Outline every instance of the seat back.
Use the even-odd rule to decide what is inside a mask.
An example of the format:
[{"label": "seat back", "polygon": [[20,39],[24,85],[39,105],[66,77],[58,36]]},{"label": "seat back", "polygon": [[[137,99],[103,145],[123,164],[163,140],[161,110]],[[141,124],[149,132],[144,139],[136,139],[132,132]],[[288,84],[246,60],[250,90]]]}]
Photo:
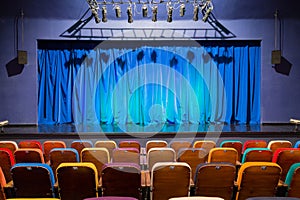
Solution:
[{"label": "seat back", "polygon": [[176,160],[176,154],[174,149],[172,148],[167,147],[163,148],[164,147],[160,148],[152,148],[148,151],[147,155],[147,159],[148,169],[151,171],[155,163],[162,162],[175,162]]},{"label": "seat back", "polygon": [[12,180],[11,174],[10,170],[15,163],[14,155],[13,154],[11,150],[6,148],[0,148],[0,167],[1,167],[6,181],[9,182]]},{"label": "seat back", "polygon": [[122,140],[124,141],[120,141],[119,144],[119,148],[135,148],[139,151],[137,152],[140,152],[141,146],[139,142],[134,140]]},{"label": "seat back", "polygon": [[92,148],[84,148],[81,152],[81,162],[89,162],[93,163],[96,167],[98,172],[98,178],[100,178],[102,171],[102,169],[103,165],[109,163],[110,161],[109,153],[107,149],[105,148],[98,148],[94,147]]},{"label": "seat back", "polygon": [[200,141],[195,141],[193,145],[194,148],[202,148],[206,150],[208,152],[212,149],[216,147],[216,143],[214,141],[208,140],[198,140]]},{"label": "seat back", "polygon": [[43,151],[42,146],[40,142],[41,141],[33,140],[22,140],[24,141],[20,141],[18,145],[19,148],[32,148],[41,149],[39,150]]},{"label": "seat back", "polygon": [[44,163],[44,157],[43,153],[40,149],[36,148],[18,148],[14,153],[15,162],[18,163]]},{"label": "seat back", "polygon": [[81,200],[85,198],[98,197],[98,176],[96,166],[92,163],[63,163],[58,166],[56,173],[57,177],[59,195],[61,200]]},{"label": "seat back", "polygon": [[184,162],[188,163],[191,168],[192,172],[192,177],[194,177],[196,170],[196,169],[199,164],[207,162],[208,154],[208,153],[205,149],[199,148],[181,148],[178,153],[177,160],[179,162]]},{"label": "seat back", "polygon": [[76,140],[72,141],[72,142],[70,147],[77,150],[78,154],[79,155],[80,155],[82,150],[85,148],[89,148],[93,147],[93,143],[91,141],[87,140]]},{"label": "seat back", "polygon": [[173,197],[178,197],[189,196],[190,184],[191,174],[191,170],[190,166],[186,163],[180,162],[164,162],[160,163],[156,163],[153,167],[151,171],[151,182],[150,189],[151,191],[150,196],[151,200],[155,200],[158,199],[163,200],[167,200]]},{"label": "seat back", "polygon": [[104,165],[102,171],[102,195],[105,196],[118,196],[133,197],[139,199],[141,199],[141,171],[140,166],[134,163],[110,163]]},{"label": "seat back", "polygon": [[166,141],[162,140],[150,140],[146,142],[146,153],[148,153],[149,149],[154,148],[158,148],[167,147],[168,145],[168,143]]},{"label": "seat back", "polygon": [[280,177],[281,173],[281,168],[278,164],[270,162],[245,162],[239,170],[238,175],[237,181],[238,189],[236,197],[237,200],[244,200],[251,197],[270,197],[275,196],[276,191]]},{"label": "seat back", "polygon": [[72,148],[55,148],[51,150],[49,156],[50,165],[53,171],[56,172],[57,167],[62,163],[67,163],[72,162],[70,163],[79,162],[79,156],[77,150],[76,150]]},{"label": "seat back", "polygon": [[245,141],[243,145],[243,149],[242,153],[244,153],[244,151],[248,148],[267,148],[267,144],[268,145],[266,141],[264,140],[248,140],[246,141]]},{"label": "seat back", "polygon": [[13,166],[11,170],[13,181],[16,197],[21,198],[30,198],[28,197],[43,198],[54,197],[54,185],[55,181],[53,172],[49,165],[41,163],[18,163]]},{"label": "seat back", "polygon": [[296,163],[292,165],[289,170],[286,177],[285,183],[288,187],[287,197],[295,197],[300,198],[300,189],[299,191],[300,185],[300,163]]},{"label": "seat back", "polygon": [[138,165],[140,165],[140,156],[139,151],[135,148],[117,148],[113,150],[112,158],[112,162],[115,163],[123,163],[121,162],[130,163],[134,163]]},{"label": "seat back", "polygon": [[64,141],[52,141],[48,140],[44,142],[43,145],[43,150],[44,154],[45,162],[48,162],[49,160],[49,155],[51,150],[55,148],[66,148],[66,145]]},{"label": "seat back", "polygon": [[294,148],[300,148],[300,141],[298,141],[294,144]]},{"label": "seat back", "polygon": [[179,151],[180,148],[191,148],[193,147],[191,142],[189,141],[172,141],[171,143],[170,141],[169,147],[173,149],[174,149],[175,153],[175,155],[177,155]]},{"label": "seat back", "polygon": [[250,148],[246,149],[243,155],[242,162],[242,163],[249,162],[270,162],[272,161],[273,153],[269,148]]},{"label": "seat back", "polygon": [[5,184],[6,186],[6,182],[4,174],[0,166],[0,200],[6,200],[6,195],[4,189]]},{"label": "seat back", "polygon": [[205,163],[198,165],[196,171],[194,179],[195,189],[195,195],[197,196],[220,197],[226,200],[231,200],[233,195],[233,191],[236,174],[236,169],[235,165],[228,163]]},{"label": "seat back", "polygon": [[117,145],[115,141],[111,140],[104,140],[102,141],[96,141],[94,145],[94,147],[101,148],[106,148],[109,152],[110,158],[112,155],[112,153],[115,148],[117,148]]},{"label": "seat back", "polygon": [[238,161],[241,161],[242,150],[243,148],[243,143],[239,140],[225,140],[220,143],[220,147],[228,147],[236,149],[238,153]]},{"label": "seat back", "polygon": [[300,149],[296,148],[279,148],[273,153],[273,157],[272,162],[277,163],[282,169],[281,180],[285,182],[286,176],[291,166],[295,163],[296,163],[300,162]]},{"label": "seat back", "polygon": [[291,142],[287,140],[271,140],[273,141],[269,141],[267,148],[268,148],[274,152],[279,148],[292,148],[293,146]]},{"label": "seat back", "polygon": [[208,163],[215,162],[226,162],[230,163],[234,165],[236,165],[236,164],[238,160],[238,153],[236,150],[236,149],[228,147],[216,147],[218,148],[214,148],[209,151],[208,159]]},{"label": "seat back", "polygon": [[18,144],[14,141],[0,141],[0,148],[6,148],[10,149],[12,153],[17,149],[18,149]]}]

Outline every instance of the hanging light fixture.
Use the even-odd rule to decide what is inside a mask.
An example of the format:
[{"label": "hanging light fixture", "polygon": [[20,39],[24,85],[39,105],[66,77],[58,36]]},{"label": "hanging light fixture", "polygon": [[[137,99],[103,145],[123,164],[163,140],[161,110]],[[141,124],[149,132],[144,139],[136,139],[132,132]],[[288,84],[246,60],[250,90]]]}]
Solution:
[{"label": "hanging light fixture", "polygon": [[107,22],[107,10],[106,6],[103,6],[102,9],[102,22]]},{"label": "hanging light fixture", "polygon": [[132,23],[133,22],[132,11],[131,3],[127,8],[128,22],[128,23]]},{"label": "hanging light fixture", "polygon": [[152,21],[155,22],[157,21],[157,18],[158,6],[156,5],[152,7]]},{"label": "hanging light fixture", "polygon": [[116,5],[115,8],[115,13],[117,18],[120,18],[121,16],[121,9],[119,5]]},{"label": "hanging light fixture", "polygon": [[182,18],[185,14],[185,4],[181,4],[180,7],[180,15]]},{"label": "hanging light fixture", "polygon": [[172,8],[170,1],[168,4],[168,8],[167,12],[168,16],[167,18],[167,22],[170,22],[168,23],[172,22],[172,18],[173,6]]},{"label": "hanging light fixture", "polygon": [[146,4],[145,3],[142,7],[142,15],[143,17],[147,17],[148,13],[148,8]]},{"label": "hanging light fixture", "polygon": [[193,15],[193,19],[194,21],[198,21],[199,5],[198,7],[198,5],[194,5]]}]

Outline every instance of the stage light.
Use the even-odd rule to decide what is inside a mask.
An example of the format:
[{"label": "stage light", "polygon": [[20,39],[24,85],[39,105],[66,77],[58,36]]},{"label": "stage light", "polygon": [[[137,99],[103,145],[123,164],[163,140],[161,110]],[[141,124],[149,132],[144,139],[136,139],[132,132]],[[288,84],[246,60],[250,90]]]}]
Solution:
[{"label": "stage light", "polygon": [[153,6],[152,9],[152,21],[155,22],[157,21],[157,18],[158,6]]},{"label": "stage light", "polygon": [[103,6],[102,9],[102,22],[107,22],[107,10],[106,6]]},{"label": "stage light", "polygon": [[121,16],[121,9],[119,5],[116,5],[115,8],[115,13],[117,18],[120,18]]},{"label": "stage light", "polygon": [[147,17],[148,12],[148,8],[146,4],[145,3],[142,7],[142,13],[143,17]]},{"label": "stage light", "polygon": [[193,15],[193,19],[194,21],[198,21],[199,5],[198,7],[198,5],[194,5]]},{"label": "stage light", "polygon": [[99,7],[97,1],[95,0],[87,0],[88,3],[90,7],[92,14],[94,17],[96,23],[100,23],[101,21],[98,15],[98,11]]},{"label": "stage light", "polygon": [[127,8],[128,22],[128,23],[132,23],[133,22],[132,11],[131,5],[130,4]]},{"label": "stage light", "polygon": [[211,6],[210,8],[207,9],[204,16],[203,16],[202,20],[205,22],[206,22],[212,10]]},{"label": "stage light", "polygon": [[170,4],[168,7],[168,13],[167,22],[170,22],[168,23],[172,22],[172,16],[173,8]]},{"label": "stage light", "polygon": [[185,4],[181,4],[180,7],[180,16],[183,17],[185,13]]}]

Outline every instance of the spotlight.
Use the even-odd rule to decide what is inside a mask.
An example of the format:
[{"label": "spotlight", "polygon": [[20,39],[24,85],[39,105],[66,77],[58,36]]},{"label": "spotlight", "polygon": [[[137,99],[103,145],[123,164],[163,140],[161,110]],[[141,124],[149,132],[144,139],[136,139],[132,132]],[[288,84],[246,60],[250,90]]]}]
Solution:
[{"label": "spotlight", "polygon": [[100,23],[101,21],[98,15],[98,9],[93,9],[91,10],[94,17],[96,23]]},{"label": "spotlight", "polygon": [[119,18],[121,17],[121,9],[119,5],[116,5],[115,8],[116,17]]},{"label": "spotlight", "polygon": [[128,23],[132,23],[133,22],[132,13],[132,9],[130,4],[127,8],[128,22]]},{"label": "spotlight", "polygon": [[185,13],[185,4],[181,4],[180,7],[180,16],[183,17]]},{"label": "spotlight", "polygon": [[147,17],[148,9],[147,5],[145,3],[142,7],[142,13],[143,17]]},{"label": "spotlight", "polygon": [[96,0],[87,0],[88,3],[90,7],[92,14],[94,17],[96,23],[100,23],[101,21],[98,15],[98,8],[99,10],[98,4]]},{"label": "spotlight", "polygon": [[172,17],[173,7],[172,6],[168,6],[168,15],[167,22],[170,22],[168,23],[172,22]]},{"label": "spotlight", "polygon": [[103,6],[102,9],[102,20],[103,22],[107,22],[107,11],[106,6]]},{"label": "spotlight", "polygon": [[207,9],[204,16],[203,16],[202,20],[205,22],[206,22],[212,10],[211,6],[210,8]]},{"label": "spotlight", "polygon": [[153,6],[152,9],[152,21],[155,22],[157,21],[157,18],[158,6]]},{"label": "spotlight", "polygon": [[197,5],[194,6],[193,15],[193,19],[194,21],[198,21],[198,20],[199,6]]}]

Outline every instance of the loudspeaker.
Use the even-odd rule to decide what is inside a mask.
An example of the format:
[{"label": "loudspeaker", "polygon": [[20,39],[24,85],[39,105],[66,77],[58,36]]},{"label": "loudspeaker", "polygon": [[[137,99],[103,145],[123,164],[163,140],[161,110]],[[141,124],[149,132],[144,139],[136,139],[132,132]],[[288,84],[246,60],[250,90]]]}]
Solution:
[{"label": "loudspeaker", "polygon": [[274,64],[280,64],[281,62],[281,51],[279,50],[273,50],[272,53],[271,63]]},{"label": "loudspeaker", "polygon": [[18,50],[17,54],[19,55],[17,55],[18,59],[18,64],[27,64],[27,51]]},{"label": "loudspeaker", "polygon": [[274,67],[276,72],[283,74],[288,76],[290,72],[292,65],[288,60],[281,56],[281,63],[277,64],[276,63]]}]

